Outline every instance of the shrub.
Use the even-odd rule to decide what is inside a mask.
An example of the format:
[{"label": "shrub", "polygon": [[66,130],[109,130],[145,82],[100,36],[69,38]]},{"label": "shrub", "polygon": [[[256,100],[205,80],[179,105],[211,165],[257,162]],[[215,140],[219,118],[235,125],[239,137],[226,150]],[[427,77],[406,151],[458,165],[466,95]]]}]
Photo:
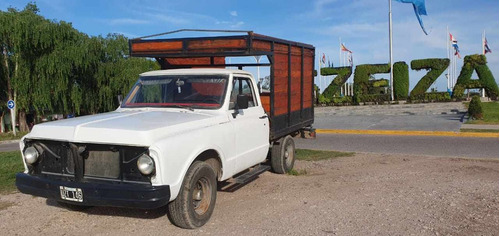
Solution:
[{"label": "shrub", "polygon": [[354,74],[354,83],[353,88],[354,92],[353,103],[358,104],[364,100],[360,98],[369,93],[369,81],[370,75],[380,73],[390,73],[390,64],[365,64],[361,65],[357,65]]},{"label": "shrub", "polygon": [[405,62],[401,61],[402,62],[398,62],[394,63],[393,67],[394,71],[393,74],[394,78],[393,81],[394,85],[393,87],[394,97],[396,101],[399,100],[405,100],[408,98],[409,88],[409,70],[408,66]]},{"label": "shrub", "polygon": [[481,119],[483,118],[483,114],[481,102],[479,96],[474,96],[471,101],[469,105],[468,110],[469,116],[473,119]]},{"label": "shrub", "polygon": [[340,95],[341,87],[348,79],[351,76],[352,72],[352,67],[330,67],[328,68],[321,68],[321,75],[337,75],[332,82],[333,83],[330,83],[322,94],[328,98],[332,98],[332,97]]},{"label": "shrub", "polygon": [[[488,96],[493,99],[498,99],[499,91],[498,86],[490,70],[486,64],[487,63],[485,55],[479,55],[469,55],[464,58],[464,64],[462,68],[456,84],[453,91],[453,97],[458,99],[463,98],[465,89],[478,88],[484,88]],[[480,79],[475,80],[470,79],[474,70],[475,70],[479,78]]]},{"label": "shrub", "polygon": [[365,94],[359,96],[360,102],[374,102],[372,103],[382,104],[387,101],[391,101],[389,100],[391,99],[390,94],[381,94],[383,95],[375,94]]},{"label": "shrub", "polygon": [[425,59],[415,60],[411,61],[411,68],[414,70],[421,70],[423,69],[430,70],[417,84],[410,93],[410,96],[414,96],[423,95],[434,82],[444,71],[449,65],[450,59],[432,58],[430,59]]},{"label": "shrub", "polygon": [[451,101],[451,98],[449,93],[447,92],[429,92],[431,93],[427,93],[418,95],[411,95],[408,100],[410,101],[408,102],[447,102]]},{"label": "shrub", "polygon": [[320,94],[318,99],[318,103],[321,104],[328,104],[332,101],[331,100],[322,94]]},{"label": "shrub", "polygon": [[347,105],[352,104],[352,97],[348,96],[345,96],[341,97],[333,97],[332,101],[334,105]]}]

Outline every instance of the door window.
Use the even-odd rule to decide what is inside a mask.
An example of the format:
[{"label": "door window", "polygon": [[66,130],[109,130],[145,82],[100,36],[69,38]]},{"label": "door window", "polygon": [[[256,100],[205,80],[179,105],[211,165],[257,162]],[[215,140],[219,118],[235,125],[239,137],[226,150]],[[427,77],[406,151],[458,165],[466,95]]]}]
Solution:
[{"label": "door window", "polygon": [[257,105],[255,97],[255,93],[251,82],[250,79],[246,78],[235,77],[233,81],[233,85],[230,98],[229,109],[231,110],[235,109],[237,101],[237,95],[242,94],[247,96],[248,98],[248,107],[254,107]]}]

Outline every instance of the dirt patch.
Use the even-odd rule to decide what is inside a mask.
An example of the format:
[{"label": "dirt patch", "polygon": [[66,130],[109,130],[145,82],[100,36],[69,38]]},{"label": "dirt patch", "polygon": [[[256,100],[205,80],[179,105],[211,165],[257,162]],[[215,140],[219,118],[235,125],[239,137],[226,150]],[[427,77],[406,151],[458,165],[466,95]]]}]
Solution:
[{"label": "dirt patch", "polygon": [[10,202],[0,201],[0,211],[4,210],[14,205],[14,203]]},{"label": "dirt patch", "polygon": [[235,192],[219,192],[216,207],[211,220],[203,228],[192,230],[182,230],[170,224],[165,214],[165,208],[149,211],[113,208],[95,207],[83,212],[74,212],[58,206],[55,201],[37,198],[22,194],[0,195],[0,202],[11,202],[15,204],[0,213],[0,231],[8,235],[19,234],[79,234],[84,235],[107,234],[115,235],[124,234],[221,235],[347,235],[403,235],[415,234],[422,235],[452,234],[467,235],[498,235],[499,209],[498,162],[457,159],[396,155],[370,154],[358,154],[354,156],[314,162],[296,161],[296,169],[307,169],[307,175],[296,176],[267,173]]}]

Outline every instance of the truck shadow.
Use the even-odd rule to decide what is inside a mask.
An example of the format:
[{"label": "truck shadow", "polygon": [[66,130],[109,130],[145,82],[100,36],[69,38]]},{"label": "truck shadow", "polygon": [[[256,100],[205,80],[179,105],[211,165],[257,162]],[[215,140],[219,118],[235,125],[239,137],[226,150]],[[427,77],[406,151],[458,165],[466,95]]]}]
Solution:
[{"label": "truck shadow", "polygon": [[118,216],[130,218],[151,219],[156,219],[161,217],[165,217],[167,214],[167,208],[166,206],[155,209],[146,210],[140,209],[127,208],[107,207],[90,207],[86,209],[82,210],[77,210],[69,209],[66,207],[59,204],[56,200],[52,199],[47,199],[45,203],[49,206],[67,210],[72,211],[80,212],[91,215],[114,216]]},{"label": "truck shadow", "polygon": [[[65,210],[84,213],[84,214],[102,216],[117,216],[130,218],[147,219],[155,219],[167,216],[167,205],[156,209],[151,209],[147,210],[130,208],[106,207],[89,207],[85,209],[77,209],[79,210],[72,209],[60,204],[54,199],[46,199],[46,204],[47,206],[60,208],[61,210]],[[218,192],[227,192],[232,193],[252,182],[259,178],[256,175],[255,177],[242,184],[238,183],[231,183],[226,181],[222,182],[218,182],[217,189]]]}]

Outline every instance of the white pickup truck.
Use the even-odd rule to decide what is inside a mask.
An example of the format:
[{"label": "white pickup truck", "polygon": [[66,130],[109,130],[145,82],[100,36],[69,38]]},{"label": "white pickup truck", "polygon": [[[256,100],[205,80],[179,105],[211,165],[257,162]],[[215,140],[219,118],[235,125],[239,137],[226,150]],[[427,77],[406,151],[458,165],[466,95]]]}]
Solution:
[{"label": "white pickup truck", "polygon": [[[292,127],[275,122],[275,129],[271,129],[272,116],[277,117],[276,122],[289,116],[293,112],[279,116],[265,109],[261,96],[270,96],[261,91],[250,73],[240,70],[216,69],[173,69],[147,72],[142,74],[118,109],[112,112],[38,124],[22,140],[20,144],[25,168],[25,172],[16,174],[16,184],[20,192],[53,199],[70,208],[76,209],[91,206],[110,206],[149,209],[167,206],[169,218],[173,224],[183,228],[195,228],[204,225],[209,219],[214,209],[219,181],[242,183],[271,168],[275,173],[285,173],[293,168],[295,147],[292,137],[305,129],[301,124],[312,124],[311,119],[304,119],[306,123],[297,123]],[[277,107],[281,103],[276,100],[274,105],[267,104],[268,109]],[[304,97],[304,92],[294,94]],[[271,95],[275,101],[279,96]]]}]

